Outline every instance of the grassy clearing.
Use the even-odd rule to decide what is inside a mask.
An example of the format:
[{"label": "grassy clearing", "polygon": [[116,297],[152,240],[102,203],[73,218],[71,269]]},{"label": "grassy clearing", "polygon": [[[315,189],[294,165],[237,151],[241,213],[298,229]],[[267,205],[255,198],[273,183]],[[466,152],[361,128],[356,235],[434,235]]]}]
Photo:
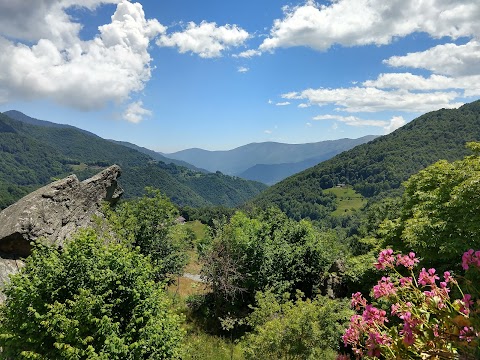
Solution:
[{"label": "grassy clearing", "polygon": [[336,216],[352,213],[360,209],[365,205],[367,201],[362,195],[355,192],[356,191],[349,187],[342,188],[334,188],[323,190],[327,193],[333,194],[336,196],[337,206],[336,210],[331,215]]}]

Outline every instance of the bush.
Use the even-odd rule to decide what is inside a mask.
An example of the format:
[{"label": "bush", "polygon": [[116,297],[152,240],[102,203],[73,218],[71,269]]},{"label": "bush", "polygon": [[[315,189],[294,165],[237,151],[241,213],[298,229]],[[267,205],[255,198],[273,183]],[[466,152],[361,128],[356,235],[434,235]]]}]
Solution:
[{"label": "bush", "polygon": [[0,357],[7,359],[164,359],[179,358],[179,346],[183,334],[179,326],[181,320],[169,310],[170,304],[160,286],[154,282],[152,266],[144,256],[122,244],[104,244],[92,230],[82,231],[73,241],[67,244],[63,252],[44,246],[36,246],[21,272],[11,278],[11,283],[5,288],[6,302],[0,309],[0,345],[3,350]]},{"label": "bush", "polygon": [[300,293],[295,301],[283,299],[280,303],[272,293],[258,293],[256,297],[257,306],[249,317],[249,324],[254,327],[254,331],[246,336],[242,343],[245,350],[246,359],[335,359],[339,348],[339,338],[345,328],[349,318],[352,313],[348,308],[348,302],[344,300],[333,300],[319,295],[313,300],[302,300]]}]

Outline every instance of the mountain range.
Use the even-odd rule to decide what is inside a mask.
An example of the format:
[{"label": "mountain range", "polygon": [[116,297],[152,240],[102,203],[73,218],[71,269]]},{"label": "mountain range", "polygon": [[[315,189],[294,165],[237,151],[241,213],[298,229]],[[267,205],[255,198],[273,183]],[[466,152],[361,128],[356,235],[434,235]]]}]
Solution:
[{"label": "mountain range", "polygon": [[314,143],[298,144],[288,144],[273,142],[251,143],[231,150],[219,151],[212,151],[195,148],[183,150],[175,153],[163,154],[169,158],[183,161],[212,172],[219,171],[223,173],[261,182],[268,184],[273,184],[295,173],[317,164],[357,145],[373,140],[376,136],[371,135],[355,139],[344,139],[323,141]]},{"label": "mountain range", "polygon": [[89,177],[104,168],[115,163],[122,167],[121,183],[128,198],[143,195],[145,186],[152,186],[159,189],[179,205],[200,206],[216,205],[235,206],[245,202],[265,189],[267,185],[221,174],[214,174],[196,171],[171,163],[156,160],[144,153],[126,146],[106,140],[96,135],[69,125],[62,125],[32,118],[17,111],[10,111],[0,115],[0,208],[4,208],[25,194],[47,183],[53,179],[75,173],[80,179]]},{"label": "mountain range", "polygon": [[469,141],[480,141],[480,100],[464,105],[457,109],[442,109],[424,114],[390,134],[381,137],[356,147],[288,178],[269,188],[252,201],[253,205],[265,207],[275,204],[293,218],[305,218],[318,219],[323,217],[334,201],[331,194],[322,191],[334,187],[339,183],[350,185],[358,192],[368,198],[376,197],[399,191],[403,181],[407,180],[411,175],[441,159],[452,161],[462,158],[470,153],[464,145]]}]

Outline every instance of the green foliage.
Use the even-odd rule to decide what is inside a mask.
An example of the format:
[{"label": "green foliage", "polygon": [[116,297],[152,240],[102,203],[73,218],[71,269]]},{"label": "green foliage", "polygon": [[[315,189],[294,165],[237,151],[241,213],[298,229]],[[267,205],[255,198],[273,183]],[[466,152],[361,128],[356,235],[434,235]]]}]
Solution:
[{"label": "green foliage", "polygon": [[256,294],[256,306],[247,319],[253,328],[253,332],[246,335],[242,343],[245,353],[246,359],[335,359],[339,348],[339,337],[343,332],[350,317],[353,313],[349,308],[349,302],[345,300],[333,300],[319,295],[313,300],[302,300],[300,294],[295,301],[284,299],[280,302],[275,295],[269,292]]},{"label": "green foliage", "polygon": [[[480,248],[480,173],[480,156],[476,154],[451,163],[445,160],[439,161],[411,177],[405,184],[405,191],[403,199],[401,215],[393,221],[385,221],[382,225],[382,229],[386,242],[401,248],[415,251],[421,257],[426,261],[437,266],[458,268],[458,260],[465,250],[472,248]],[[469,147],[473,150],[478,149],[479,143],[470,143]]]},{"label": "green foliage", "polygon": [[92,230],[80,232],[77,237],[67,244],[62,252],[56,249],[42,246],[36,246],[21,272],[11,278],[11,283],[4,289],[7,299],[0,312],[0,345],[3,350],[0,357],[6,359],[168,359],[179,358],[179,346],[183,334],[179,327],[180,319],[169,310],[170,304],[160,286],[153,281],[152,267],[146,258],[123,244],[105,244]]},{"label": "green foliage", "polygon": [[270,290],[277,294],[286,292],[293,293],[297,288],[309,296],[320,287],[325,275],[339,255],[341,248],[338,244],[334,233],[330,232],[320,233],[306,220],[299,222],[289,219],[277,209],[272,208],[251,217],[241,212],[237,212],[230,221],[218,230],[210,252],[206,257],[202,273],[210,281],[217,305],[226,311],[226,304],[234,304],[234,310],[251,302],[256,292]]},{"label": "green foliage", "polygon": [[258,206],[265,207],[275,204],[291,217],[298,218],[320,219],[325,215],[325,211],[331,208],[335,209],[332,199],[321,191],[342,182],[352,185],[356,191],[366,197],[370,197],[400,188],[401,184],[413,174],[441,159],[454,160],[460,159],[468,153],[464,146],[466,142],[478,140],[478,131],[480,127],[480,100],[466,105],[458,109],[443,109],[425,114],[392,133],[353,148],[296,175],[290,177],[268,189],[253,201]]},{"label": "green foliage", "polygon": [[152,188],[147,188],[147,194],[138,199],[122,203],[113,210],[106,209],[107,218],[120,239],[124,239],[134,246],[139,248],[141,253],[151,258],[155,268],[155,273],[158,280],[168,279],[172,275],[181,274],[187,260],[186,250],[191,244],[191,240],[187,239],[188,234],[185,229],[180,229],[181,225],[174,223],[179,215],[177,208],[170,202],[168,198],[159,191]]}]

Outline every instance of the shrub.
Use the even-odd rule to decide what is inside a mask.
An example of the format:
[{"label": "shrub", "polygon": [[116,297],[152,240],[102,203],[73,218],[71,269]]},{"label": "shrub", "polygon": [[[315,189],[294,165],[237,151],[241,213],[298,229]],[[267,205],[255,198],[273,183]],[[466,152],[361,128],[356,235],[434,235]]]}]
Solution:
[{"label": "shrub", "polygon": [[177,358],[183,333],[179,327],[180,319],[169,310],[170,304],[160,286],[154,282],[154,272],[147,258],[123,244],[104,244],[92,230],[82,231],[74,240],[67,244],[62,252],[51,247],[39,246],[35,247],[24,268],[12,278],[5,290],[7,299],[0,309],[0,345],[3,350],[0,357],[7,359],[152,359]]}]

